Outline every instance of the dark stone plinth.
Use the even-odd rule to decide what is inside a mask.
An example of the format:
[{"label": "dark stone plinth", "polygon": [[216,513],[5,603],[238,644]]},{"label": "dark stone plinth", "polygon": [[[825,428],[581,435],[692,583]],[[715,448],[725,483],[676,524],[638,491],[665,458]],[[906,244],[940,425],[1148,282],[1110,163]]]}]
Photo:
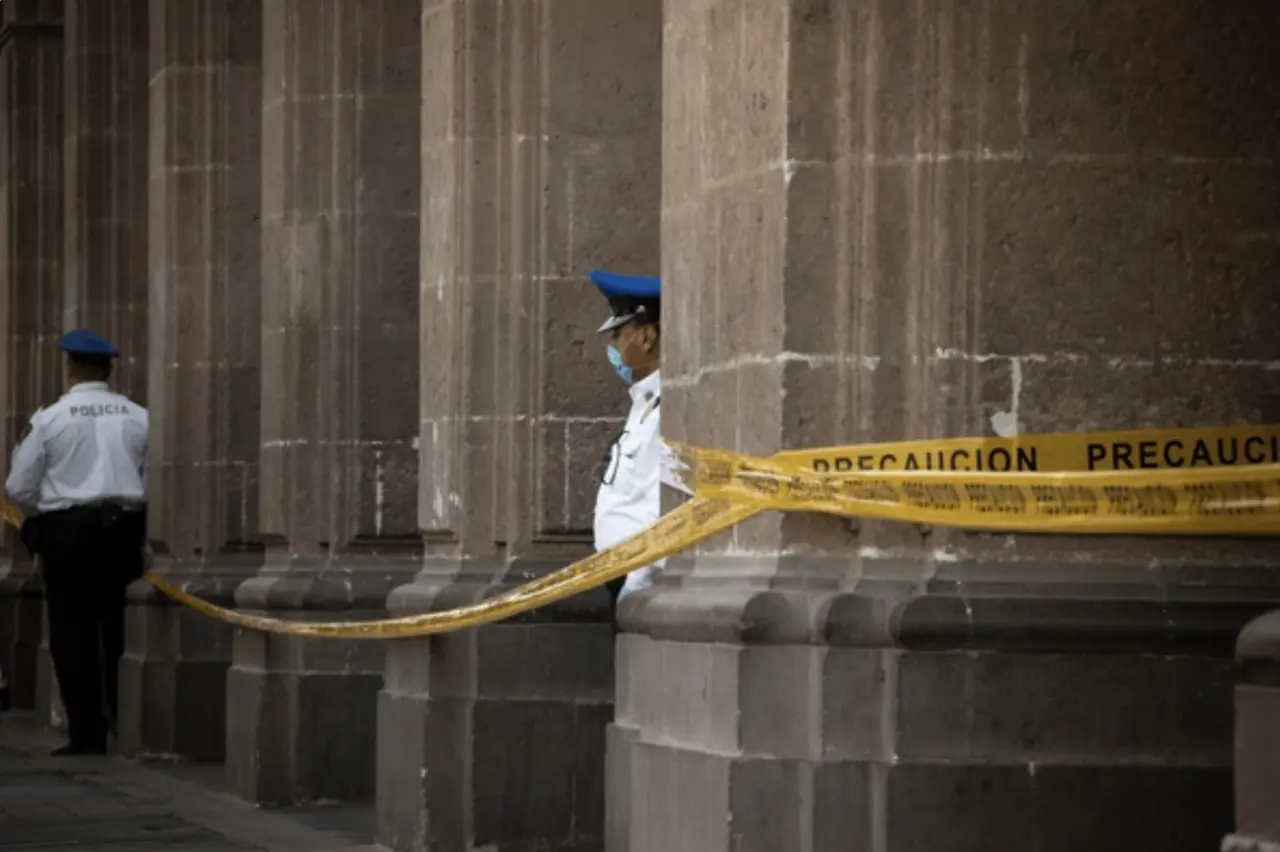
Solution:
[{"label": "dark stone plinth", "polygon": [[[1280,610],[1262,615],[1248,624],[1240,634],[1236,649],[1235,724],[1235,804],[1236,834],[1231,843],[1266,842],[1280,846]],[[1237,844],[1234,848],[1248,848]]]},{"label": "dark stone plinth", "polygon": [[619,649],[618,713],[609,735],[610,851],[797,849],[811,836],[814,849],[860,848],[969,850],[1030,849],[1197,850],[1216,847],[1231,825],[1231,638],[1261,606],[1195,600],[1159,601],[929,595],[879,599],[851,594],[657,588],[625,602]]},{"label": "dark stone plinth", "polygon": [[[232,663],[227,682],[226,760],[229,785],[236,794],[256,803],[275,806],[315,800],[368,801],[374,796],[377,694],[382,685],[386,643],[380,641],[319,639],[238,630],[233,639]],[[240,585],[236,592],[236,606],[278,617],[302,620],[349,621],[385,618],[385,600],[390,588],[412,576],[405,562],[388,560],[378,570],[367,564],[355,569],[330,570],[320,574],[259,576]]]},{"label": "dark stone plinth", "polygon": [[[608,596],[602,588],[500,624],[433,637],[389,643],[385,683],[378,702],[378,842],[397,850],[452,852],[489,848],[518,852],[549,849],[584,851],[603,849],[605,729],[613,713],[613,630]],[[489,584],[479,575],[453,582],[426,575],[395,592],[388,603],[397,614],[448,609],[484,598],[557,567],[543,564],[509,569],[507,582]]]},{"label": "dark stone plinth", "polygon": [[[231,663],[233,631],[228,625],[173,602],[145,581],[138,581],[129,588],[125,627],[125,650],[120,666],[119,751],[126,756],[180,758],[200,762],[222,762],[226,747],[227,673]],[[216,566],[206,566],[211,573],[183,575],[160,563],[155,566],[168,580],[203,599],[222,606],[234,606],[234,590],[262,559],[247,554],[243,560],[228,559]]]},{"label": "dark stone plinth", "polygon": [[16,709],[28,709],[35,706],[37,691],[37,660],[43,621],[43,587],[40,575],[33,570],[13,570],[0,566],[0,666],[9,685],[11,706]]}]

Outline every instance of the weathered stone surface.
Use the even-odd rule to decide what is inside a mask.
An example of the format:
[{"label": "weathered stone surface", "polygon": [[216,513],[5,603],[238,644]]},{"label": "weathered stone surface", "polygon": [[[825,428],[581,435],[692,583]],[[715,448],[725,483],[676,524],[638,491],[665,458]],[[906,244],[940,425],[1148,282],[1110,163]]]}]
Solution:
[{"label": "weathered stone surface", "polygon": [[[417,465],[418,254],[421,3],[409,0],[358,5],[338,0],[271,0],[263,4],[262,333],[258,523],[267,548],[260,575],[240,585],[235,596],[239,606],[302,618],[378,617],[384,610],[387,593],[419,566],[420,542],[416,525]],[[374,712],[382,674],[382,644],[309,642],[249,633],[235,638],[228,690],[227,772],[236,792],[261,803],[281,803],[311,798],[367,798],[373,795]]]},{"label": "weathered stone surface", "polygon": [[[396,612],[446,609],[482,599],[560,567],[588,552],[598,461],[620,424],[627,400],[593,334],[607,308],[585,278],[592,266],[652,274],[658,267],[659,118],[661,3],[618,0],[515,2],[457,0],[430,4],[423,21],[421,474],[419,521],[427,539],[423,571],[389,600]],[[379,709],[378,798],[380,842],[398,850],[600,849],[603,841],[604,727],[611,713],[612,637],[610,600],[602,589],[510,622],[446,637],[391,643]]]},{"label": "weathered stone surface", "polygon": [[[1280,310],[1268,270],[1277,265],[1276,129],[1249,117],[1224,122],[1223,111],[1273,111],[1280,102],[1276,55],[1259,33],[1276,24],[1276,10],[1242,2],[1189,5],[1174,13],[1148,2],[1115,16],[1081,3],[1054,9],[794,2],[668,4],[664,40],[664,434],[760,455],[791,447],[935,436],[1264,422],[1274,418],[1276,338],[1262,329]],[[619,646],[619,718],[611,736],[611,850],[877,848],[1206,848],[1230,827],[1230,637],[1280,591],[1271,545],[1245,542],[974,534],[810,516],[764,515],[704,545],[662,585],[622,606],[629,637]],[[1207,104],[1203,86],[1234,94]]]},{"label": "weathered stone surface", "polygon": [[[15,0],[0,5],[0,21],[10,37],[0,55],[0,207],[0,359],[0,477],[7,477],[9,454],[33,412],[57,396],[62,383],[62,366],[50,343],[60,331],[62,226],[62,101],[62,36],[60,3]],[[13,706],[27,708],[36,702],[37,656],[42,623],[41,582],[34,563],[8,526],[0,530],[0,666],[9,682]]]},{"label": "weathered stone surface", "polygon": [[[227,605],[237,584],[262,564],[257,536],[260,255],[262,5],[254,0],[203,0],[186,8],[159,1],[151,5],[150,300],[151,341],[148,397],[156,411],[149,438],[150,537],[154,554],[151,570],[196,593]],[[226,674],[231,660],[232,631],[220,623],[171,604],[141,580],[131,589],[126,624],[126,652],[121,665],[121,750],[126,754],[170,754],[205,760],[221,760],[225,749]]]},{"label": "weathered stone surface", "polygon": [[1280,845],[1280,760],[1280,611],[1274,611],[1251,622],[1241,634],[1236,652],[1237,678],[1235,689],[1235,814],[1236,842],[1242,844],[1245,840],[1262,841]]}]

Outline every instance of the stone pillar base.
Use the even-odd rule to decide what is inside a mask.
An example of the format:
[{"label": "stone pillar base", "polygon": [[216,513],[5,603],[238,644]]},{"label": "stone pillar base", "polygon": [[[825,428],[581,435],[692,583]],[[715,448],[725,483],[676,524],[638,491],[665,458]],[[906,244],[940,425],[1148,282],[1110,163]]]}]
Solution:
[{"label": "stone pillar base", "polygon": [[[613,630],[608,599],[603,588],[514,620],[474,630],[389,643],[385,686],[378,699],[377,841],[387,847],[408,852],[464,852],[483,847],[515,852],[603,849],[605,729],[613,713]],[[423,581],[396,590],[391,601],[394,612],[445,609],[492,594],[494,589],[462,583],[442,590]],[[524,578],[542,573],[538,568],[512,572]]]},{"label": "stone pillar base", "polygon": [[620,636],[618,719],[610,733],[609,852],[716,852],[820,848],[1003,850],[1033,849],[1200,850],[1217,847],[1231,824],[1231,636],[1250,616],[1251,608],[1219,603],[921,597],[896,604],[845,595],[820,597],[745,590],[716,594],[657,590],[627,601],[625,617],[644,624],[648,634]]},{"label": "stone pillar base", "polygon": [[[120,666],[119,751],[126,756],[180,758],[198,762],[223,762],[226,749],[227,673],[231,663],[233,631],[228,625],[175,604],[145,581],[138,581],[129,588],[125,650]],[[186,590],[220,605],[234,605],[233,594],[240,578],[207,576],[179,581]]]},{"label": "stone pillar base", "polygon": [[[229,786],[237,795],[261,805],[280,806],[316,800],[369,801],[374,797],[377,696],[382,685],[386,642],[319,639],[238,630],[232,645],[232,666],[228,674],[226,758]],[[366,620],[386,617],[385,600],[391,586],[411,576],[388,565],[373,577],[336,572],[330,577],[259,576],[242,583],[235,595],[238,607],[301,620]]]},{"label": "stone pillar base", "polygon": [[37,659],[41,641],[43,617],[43,587],[39,573],[11,573],[0,567],[0,666],[9,685],[11,706],[16,709],[30,709],[36,705],[37,687]]},{"label": "stone pillar base", "polygon": [[1265,843],[1280,849],[1280,609],[1261,616],[1247,625],[1241,633],[1236,646],[1235,727],[1235,841],[1237,849],[1263,849]]}]

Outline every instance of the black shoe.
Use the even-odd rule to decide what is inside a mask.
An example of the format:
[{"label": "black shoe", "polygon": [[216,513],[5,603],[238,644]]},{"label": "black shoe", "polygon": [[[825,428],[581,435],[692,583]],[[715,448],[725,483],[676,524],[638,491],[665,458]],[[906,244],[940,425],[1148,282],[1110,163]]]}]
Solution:
[{"label": "black shoe", "polygon": [[84,744],[68,743],[54,750],[50,753],[54,756],[105,755],[106,751],[105,744]]}]

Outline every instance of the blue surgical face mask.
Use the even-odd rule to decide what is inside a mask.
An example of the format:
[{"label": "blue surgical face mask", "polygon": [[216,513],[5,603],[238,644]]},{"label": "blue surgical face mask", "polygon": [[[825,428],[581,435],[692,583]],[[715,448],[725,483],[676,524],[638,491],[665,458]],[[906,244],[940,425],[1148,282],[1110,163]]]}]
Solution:
[{"label": "blue surgical face mask", "polygon": [[632,371],[630,367],[626,365],[618,348],[611,343],[607,348],[607,356],[610,363],[621,378],[626,384],[630,385],[634,383],[634,379]]}]

